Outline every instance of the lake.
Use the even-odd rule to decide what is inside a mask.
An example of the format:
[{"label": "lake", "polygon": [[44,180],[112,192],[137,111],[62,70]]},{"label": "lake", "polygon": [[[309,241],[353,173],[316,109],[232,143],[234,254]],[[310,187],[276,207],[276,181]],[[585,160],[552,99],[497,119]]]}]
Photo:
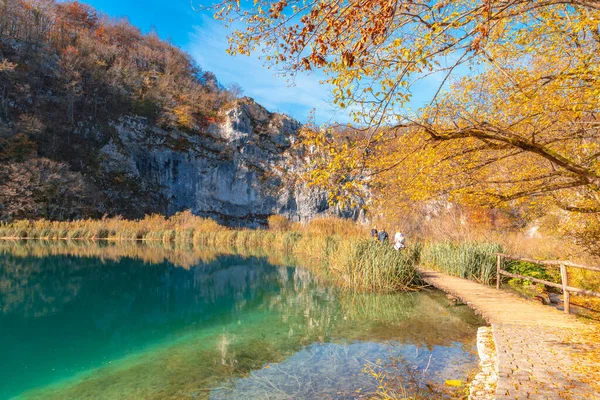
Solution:
[{"label": "lake", "polygon": [[192,249],[168,249],[158,246],[47,242],[4,242],[0,246],[0,399],[340,399],[365,398],[379,391],[430,398],[453,398],[466,389],[444,385],[447,380],[465,380],[478,366],[475,343],[477,328],[486,324],[467,307],[454,305],[443,293],[433,290],[396,294],[363,294],[340,290],[313,276],[299,261],[282,256]]}]

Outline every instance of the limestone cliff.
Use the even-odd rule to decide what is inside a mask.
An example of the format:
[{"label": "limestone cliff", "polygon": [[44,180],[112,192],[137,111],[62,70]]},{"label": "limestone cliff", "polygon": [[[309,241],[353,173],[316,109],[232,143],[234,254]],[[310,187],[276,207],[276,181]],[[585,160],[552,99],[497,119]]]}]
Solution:
[{"label": "limestone cliff", "polygon": [[[324,213],[340,214],[340,210],[329,210],[326,192],[307,189],[303,187],[288,187],[282,183],[282,174],[284,167],[284,153],[295,140],[300,123],[285,115],[269,112],[251,99],[245,98],[237,101],[225,115],[222,122],[209,125],[202,135],[186,133],[178,130],[164,130],[152,124],[145,118],[132,116],[122,118],[111,124],[118,134],[101,149],[102,168],[107,176],[118,174],[138,183],[142,190],[153,188],[154,207],[160,212],[171,214],[188,208],[198,215],[210,217],[227,225],[256,227],[265,224],[269,214],[283,214],[292,220],[303,221]],[[122,201],[137,201],[133,198]]]}]

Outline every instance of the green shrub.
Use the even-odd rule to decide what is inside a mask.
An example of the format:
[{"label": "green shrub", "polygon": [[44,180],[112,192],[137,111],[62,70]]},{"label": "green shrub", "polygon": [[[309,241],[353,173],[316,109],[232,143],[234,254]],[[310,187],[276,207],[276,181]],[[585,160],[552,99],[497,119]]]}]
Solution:
[{"label": "green shrub", "polygon": [[[557,283],[561,283],[560,271],[556,268],[549,268],[542,265],[523,261],[513,260],[515,261],[508,261],[504,263],[504,269],[515,274],[527,276],[538,279]],[[513,285],[521,285],[528,286],[533,283],[524,279],[513,278],[508,282]]]}]

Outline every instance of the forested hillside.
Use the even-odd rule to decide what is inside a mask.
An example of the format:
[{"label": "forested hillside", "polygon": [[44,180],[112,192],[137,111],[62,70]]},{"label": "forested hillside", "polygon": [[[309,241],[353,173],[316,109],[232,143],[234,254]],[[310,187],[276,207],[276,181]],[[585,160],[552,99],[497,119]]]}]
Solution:
[{"label": "forested hillside", "polygon": [[[123,174],[102,172],[100,149],[117,136],[113,122],[126,115],[142,117],[152,125],[168,131],[173,129],[193,135],[202,135],[210,123],[218,123],[223,114],[219,112],[234,100],[235,93],[222,87],[213,73],[201,70],[187,54],[159,38],[155,33],[144,34],[125,20],[114,20],[79,2],[59,2],[52,0],[12,0],[0,2],[0,126],[0,219],[37,218],[65,219],[84,216],[100,216],[106,213],[138,216],[144,213],[162,210],[150,198],[157,195],[151,184],[141,186],[139,181]],[[129,192],[129,198],[136,197],[136,208],[115,200],[114,193]]]}]

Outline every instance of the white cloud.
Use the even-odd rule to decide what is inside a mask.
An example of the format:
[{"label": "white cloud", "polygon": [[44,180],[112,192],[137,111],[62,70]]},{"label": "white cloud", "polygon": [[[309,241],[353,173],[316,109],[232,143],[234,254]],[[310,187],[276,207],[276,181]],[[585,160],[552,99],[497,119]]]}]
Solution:
[{"label": "white cloud", "polygon": [[295,78],[293,83],[288,82],[285,77],[277,76],[275,71],[268,69],[259,58],[257,53],[250,56],[231,56],[226,53],[228,46],[227,37],[228,29],[208,16],[202,15],[200,26],[195,26],[186,49],[204,70],[212,71],[216,75],[220,82],[226,85],[236,83],[242,87],[244,94],[251,97],[271,111],[282,112],[288,114],[301,121],[305,122],[311,110],[316,109],[317,123],[331,122],[335,121],[344,122],[348,121],[349,117],[339,110],[334,110],[330,101],[331,97],[330,86],[319,82],[325,77],[321,73],[303,74],[298,74]]}]

